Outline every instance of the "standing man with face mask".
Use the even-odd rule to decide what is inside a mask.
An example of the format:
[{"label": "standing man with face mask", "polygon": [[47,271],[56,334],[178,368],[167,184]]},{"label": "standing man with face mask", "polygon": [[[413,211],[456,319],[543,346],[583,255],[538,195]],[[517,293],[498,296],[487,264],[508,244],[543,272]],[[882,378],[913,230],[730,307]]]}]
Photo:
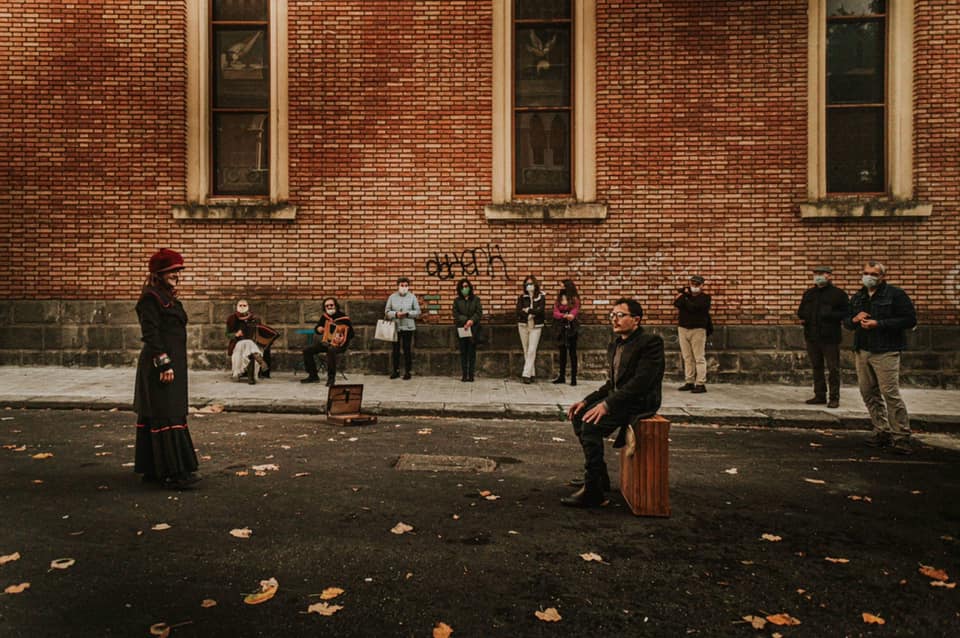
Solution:
[{"label": "standing man with face mask", "polygon": [[394,379],[400,377],[400,351],[402,346],[404,358],[404,380],[411,380],[412,358],[412,342],[414,333],[416,329],[416,320],[422,313],[416,296],[409,291],[410,282],[407,277],[399,277],[397,281],[398,290],[388,298],[385,309],[385,315],[387,319],[397,321],[397,340],[392,343],[392,372],[389,378]]},{"label": "standing man with face mask", "polygon": [[864,265],[862,279],[863,287],[851,298],[849,314],[843,323],[847,329],[855,330],[854,345],[859,390],[870,415],[874,433],[866,442],[867,446],[885,448],[900,454],[912,454],[911,435],[907,410],[899,389],[899,376],[901,352],[906,346],[905,330],[914,328],[917,323],[915,308],[907,293],[885,281],[885,267],[878,262],[870,260]]},{"label": "standing man with face mask", "polygon": [[[832,284],[832,269],[828,266],[818,266],[813,269],[813,286],[804,292],[797,314],[803,324],[807,353],[813,371],[814,389],[814,397],[806,401],[807,404],[825,404],[830,408],[839,408],[840,386],[839,353],[842,336],[841,323],[848,315],[849,301],[846,293]],[[829,401],[827,381],[825,366],[829,374]]]},{"label": "standing man with face mask", "polygon": [[685,382],[678,390],[699,393],[707,392],[705,385],[707,370],[705,354],[706,339],[712,331],[712,324],[710,316],[711,297],[703,291],[704,278],[699,275],[694,275],[689,278],[690,285],[679,289],[673,305],[678,308],[678,335],[683,362]]}]

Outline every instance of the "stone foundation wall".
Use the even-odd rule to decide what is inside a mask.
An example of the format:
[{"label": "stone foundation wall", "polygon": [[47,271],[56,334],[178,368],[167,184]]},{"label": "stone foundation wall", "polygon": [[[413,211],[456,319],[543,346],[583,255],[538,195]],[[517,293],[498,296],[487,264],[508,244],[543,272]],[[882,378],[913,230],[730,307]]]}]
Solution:
[{"label": "stone foundation wall", "polygon": [[[134,310],[135,300],[92,301],[64,300],[37,301],[19,300],[5,302],[0,309],[0,365],[101,366],[134,366],[140,347],[140,331]],[[759,383],[802,383],[810,381],[801,329],[798,325],[718,326],[708,344],[708,382]],[[902,381],[908,386],[960,388],[960,326],[920,326],[910,334],[910,348],[903,356]],[[296,331],[311,328],[323,305],[320,299],[305,301],[250,301],[263,320],[282,334],[273,347],[273,367],[279,371],[302,370],[301,352],[309,337]],[[233,310],[233,302],[189,301],[184,302],[189,316],[188,341],[192,369],[228,369],[224,320]],[[375,321],[381,316],[383,302],[345,301],[346,310],[355,323],[356,337],[345,361],[345,372],[385,373],[389,370],[390,344],[373,339]],[[414,345],[414,372],[421,375],[459,375],[459,359],[455,334],[451,326],[420,322]],[[515,324],[486,322],[486,341],[478,349],[478,371],[481,376],[518,377],[524,365]],[[600,378],[605,375],[605,349],[611,333],[607,325],[585,325],[579,341],[580,376],[585,379]],[[556,375],[558,357],[551,327],[546,326],[538,354],[537,375],[543,380]],[[668,378],[681,379],[680,355],[674,326],[648,325],[644,328],[661,335],[666,341]],[[855,380],[849,332],[841,358],[845,384]]]}]

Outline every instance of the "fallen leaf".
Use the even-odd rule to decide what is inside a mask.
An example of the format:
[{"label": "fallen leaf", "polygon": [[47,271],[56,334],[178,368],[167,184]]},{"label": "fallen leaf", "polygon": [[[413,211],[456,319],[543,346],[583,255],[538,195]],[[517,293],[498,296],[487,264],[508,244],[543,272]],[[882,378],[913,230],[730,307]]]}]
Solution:
[{"label": "fallen leaf", "polygon": [[27,450],[26,445],[22,445],[19,447],[17,447],[12,450],[15,452],[23,452]]},{"label": "fallen leaf", "polygon": [[432,429],[430,428],[423,428],[417,431],[418,436],[419,435],[427,435],[432,434]]},{"label": "fallen leaf", "polygon": [[434,638],[449,638],[453,632],[453,628],[443,622],[439,622],[433,629],[432,636]]},{"label": "fallen leaf", "polygon": [[499,495],[491,494],[484,496],[485,500],[492,501],[493,501],[497,500],[501,498]]},{"label": "fallen leaf", "polygon": [[604,562],[603,558],[598,554],[592,552],[588,553],[584,553],[579,555],[583,560],[589,562],[593,561],[598,562]]},{"label": "fallen leaf", "polygon": [[280,469],[278,465],[274,464],[265,464],[261,465],[256,465],[251,467],[255,472],[276,471]]},{"label": "fallen leaf", "polygon": [[878,616],[866,612],[862,612],[862,617],[863,621],[868,624],[873,624],[884,625],[886,621],[882,618]]},{"label": "fallen leaf", "polygon": [[200,459],[204,461],[208,461],[212,460],[212,456],[210,455],[204,455],[200,456]]},{"label": "fallen leaf", "polygon": [[268,472],[264,471],[256,471],[255,474],[255,476],[262,477],[266,476]]},{"label": "fallen leaf", "polygon": [[31,458],[40,460],[41,459],[46,459],[55,456],[51,453],[46,452],[44,453],[33,454]]},{"label": "fallen leaf", "polygon": [[785,613],[779,613],[781,614],[770,615],[766,616],[766,620],[773,624],[780,626],[791,626],[800,625],[801,621]]},{"label": "fallen leaf", "polygon": [[107,451],[103,451],[105,452],[99,452],[95,453],[95,456],[99,457],[112,456],[113,454],[114,453]]},{"label": "fallen leaf", "polygon": [[5,555],[0,556],[0,565],[18,560],[22,557],[18,552],[14,552],[13,554]]},{"label": "fallen leaf", "polygon": [[401,535],[411,531],[415,528],[414,527],[402,522],[398,522],[390,531],[394,534]]},{"label": "fallen leaf", "polygon": [[920,564],[919,572],[925,576],[934,580],[943,581],[947,581],[949,578],[948,574],[943,570],[934,567]]},{"label": "fallen leaf", "polygon": [[218,604],[216,600],[207,598],[209,599],[204,599],[201,603],[201,607],[204,608],[210,608],[215,606]]},{"label": "fallen leaf", "polygon": [[813,484],[820,485],[825,484],[824,480],[809,478],[802,479],[806,482]]},{"label": "fallen leaf", "polygon": [[869,503],[872,503],[872,498],[868,496],[853,495],[849,495],[847,498],[853,501],[861,501]]},{"label": "fallen leaf", "polygon": [[279,587],[278,581],[274,578],[260,581],[261,591],[256,593],[248,594],[244,597],[244,602],[249,605],[256,605],[267,601],[274,597]]},{"label": "fallen leaf", "polygon": [[812,442],[808,445],[810,445],[810,447],[815,447],[817,448],[822,447],[822,444]]},{"label": "fallen leaf", "polygon": [[762,617],[758,616],[751,615],[747,615],[742,617],[742,619],[751,624],[753,628],[759,630],[763,629],[767,623],[766,619]]},{"label": "fallen leaf", "polygon": [[551,607],[543,611],[536,611],[535,616],[542,621],[547,622],[558,622],[562,619],[556,608]]},{"label": "fallen leaf", "polygon": [[21,593],[30,587],[30,582],[24,582],[17,585],[11,585],[5,588],[4,591],[5,594],[17,594]]},{"label": "fallen leaf", "polygon": [[344,593],[343,589],[336,587],[329,587],[324,589],[320,596],[321,600],[331,600],[339,596]]},{"label": "fallen leaf", "polygon": [[202,407],[196,410],[196,413],[207,414],[216,414],[220,413],[224,411],[224,405],[218,404],[211,404]]},{"label": "fallen leaf", "polygon": [[911,493],[911,495],[919,495],[923,494],[923,492],[919,490],[913,490],[909,493]]},{"label": "fallen leaf", "polygon": [[331,604],[324,602],[309,605],[307,609],[307,613],[316,613],[325,616],[331,616],[343,608],[343,606]]},{"label": "fallen leaf", "polygon": [[843,564],[850,563],[849,559],[843,558],[842,558],[825,557],[825,560],[832,563]]},{"label": "fallen leaf", "polygon": [[150,528],[154,531],[164,531],[169,529],[172,527],[168,524],[164,523],[159,523],[154,525]]},{"label": "fallen leaf", "polygon": [[760,537],[763,540],[771,542],[778,542],[782,540],[781,536],[765,533]]},{"label": "fallen leaf", "polygon": [[235,471],[236,476],[241,477],[248,476],[249,472],[245,470]]},{"label": "fallen leaf", "polygon": [[75,559],[69,558],[61,558],[53,560],[50,564],[50,569],[57,569],[64,570],[69,568],[75,564]]},{"label": "fallen leaf", "polygon": [[740,563],[747,566],[750,566],[755,564],[755,561],[749,560],[741,560]]},{"label": "fallen leaf", "polygon": [[947,582],[936,580],[934,580],[929,583],[931,587],[939,587],[949,589],[953,589],[956,587],[956,583],[952,582],[949,583]]},{"label": "fallen leaf", "polygon": [[167,638],[170,634],[171,629],[168,624],[160,622],[153,625],[149,628],[150,635],[159,637],[160,638]]},{"label": "fallen leaf", "polygon": [[738,468],[733,467],[735,468],[729,468],[722,471],[730,475],[737,475],[738,473]]},{"label": "fallen leaf", "polygon": [[481,497],[486,497],[492,494],[492,492],[488,490],[482,490],[478,492]]},{"label": "fallen leaf", "polygon": [[246,527],[242,528],[233,529],[229,532],[231,536],[238,538],[246,539],[249,538],[252,533],[252,530]]},{"label": "fallen leaf", "polygon": [[293,478],[299,478],[303,477],[311,475],[310,474],[310,472],[298,472],[293,475]]},{"label": "fallen leaf", "polygon": [[557,442],[565,442],[566,440],[566,439],[559,437],[552,437],[552,441]]}]

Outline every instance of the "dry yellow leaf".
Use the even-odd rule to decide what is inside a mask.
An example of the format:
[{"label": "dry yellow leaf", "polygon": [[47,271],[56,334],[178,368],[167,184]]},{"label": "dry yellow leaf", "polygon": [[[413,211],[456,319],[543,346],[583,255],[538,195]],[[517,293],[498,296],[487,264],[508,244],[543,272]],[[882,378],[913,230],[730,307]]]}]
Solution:
[{"label": "dry yellow leaf", "polygon": [[449,638],[453,632],[453,630],[450,626],[443,622],[438,622],[434,628],[432,634],[433,638]]},{"label": "dry yellow leaf", "polygon": [[845,564],[850,562],[849,559],[843,558],[842,558],[825,557],[825,560],[832,563]]},{"label": "dry yellow leaf", "polygon": [[238,538],[246,539],[249,538],[252,533],[252,530],[246,527],[242,528],[233,529],[229,532],[231,536]]},{"label": "dry yellow leaf", "polygon": [[401,535],[411,531],[415,528],[414,527],[402,522],[398,522],[390,531],[394,534]]},{"label": "dry yellow leaf", "polygon": [[151,636],[156,636],[159,638],[167,638],[170,634],[171,629],[167,623],[160,622],[162,623],[156,623],[150,627],[149,631]]},{"label": "dry yellow leaf", "polygon": [[316,613],[325,616],[331,616],[343,608],[343,606],[337,605],[332,605],[323,601],[322,603],[316,603],[308,606],[307,613]]},{"label": "dry yellow leaf", "polygon": [[863,621],[868,624],[873,624],[884,625],[886,621],[882,618],[878,616],[865,612],[863,612],[862,615]]},{"label": "dry yellow leaf", "polygon": [[760,630],[764,628],[767,622],[763,617],[751,615],[747,615],[742,617],[742,619],[751,624],[754,629]]},{"label": "dry yellow leaf", "polygon": [[604,562],[602,556],[592,552],[584,553],[579,555],[583,560],[589,562],[593,561],[598,562]]},{"label": "dry yellow leaf", "polygon": [[164,523],[159,523],[154,525],[150,528],[154,531],[164,531],[169,529],[172,527],[168,524]]},{"label": "dry yellow leaf", "polygon": [[324,589],[320,596],[321,600],[330,600],[335,598],[339,596],[345,592],[342,588],[334,587],[329,587]]},{"label": "dry yellow leaf", "polygon": [[245,470],[235,471],[235,475],[239,477],[244,477],[249,475],[249,472]]},{"label": "dry yellow leaf", "polygon": [[210,608],[215,606],[218,604],[216,600],[207,598],[209,599],[204,599],[201,603],[201,607],[204,608]]},{"label": "dry yellow leaf", "polygon": [[791,626],[800,625],[801,621],[785,613],[770,615],[766,616],[766,620],[773,624],[780,626]]},{"label": "dry yellow leaf", "polygon": [[57,569],[64,570],[69,568],[75,564],[75,559],[69,558],[61,558],[53,560],[50,564],[50,569]]},{"label": "dry yellow leaf", "polygon": [[13,554],[0,556],[0,565],[18,560],[22,557],[18,552],[14,552]]},{"label": "dry yellow leaf", "polygon": [[806,478],[802,479],[806,482],[813,484],[821,485],[822,484],[826,484],[824,480],[808,478]]},{"label": "dry yellow leaf", "polygon": [[244,603],[251,605],[260,604],[269,600],[274,597],[279,587],[278,582],[274,577],[269,579],[260,581],[261,592],[246,595],[244,598]]},{"label": "dry yellow leaf", "polygon": [[23,452],[27,450],[26,445],[22,445],[19,447],[17,447],[12,450],[15,452]]},{"label": "dry yellow leaf", "polygon": [[854,501],[863,501],[868,503],[872,503],[872,498],[868,496],[853,495],[849,495],[847,498]]},{"label": "dry yellow leaf", "polygon": [[17,585],[11,585],[5,588],[4,591],[5,594],[17,594],[21,593],[30,587],[30,582],[24,582]]},{"label": "dry yellow leaf", "polygon": [[293,475],[293,478],[299,478],[303,477],[311,475],[310,474],[310,472],[298,472]]},{"label": "dry yellow leaf", "polygon": [[419,435],[428,435],[432,434],[432,429],[430,428],[422,428],[417,431],[418,436]]},{"label": "dry yellow leaf", "polygon": [[492,494],[492,492],[488,490],[482,490],[478,492],[481,497],[486,497]]},{"label": "dry yellow leaf", "polygon": [[46,452],[44,453],[33,454],[31,458],[40,460],[41,459],[46,459],[55,456],[51,453]]},{"label": "dry yellow leaf", "polygon": [[765,533],[760,537],[763,540],[771,542],[778,542],[782,540],[781,536]]},{"label": "dry yellow leaf", "polygon": [[562,618],[559,614],[556,608],[550,607],[543,611],[536,611],[535,616],[542,621],[547,622],[559,622]]},{"label": "dry yellow leaf", "polygon": [[945,581],[949,579],[948,575],[945,571],[934,567],[920,564],[919,572],[929,578],[940,581]]},{"label": "dry yellow leaf", "polygon": [[956,587],[956,583],[947,582],[936,580],[932,580],[929,584],[934,587],[939,587],[949,589],[953,589]]}]

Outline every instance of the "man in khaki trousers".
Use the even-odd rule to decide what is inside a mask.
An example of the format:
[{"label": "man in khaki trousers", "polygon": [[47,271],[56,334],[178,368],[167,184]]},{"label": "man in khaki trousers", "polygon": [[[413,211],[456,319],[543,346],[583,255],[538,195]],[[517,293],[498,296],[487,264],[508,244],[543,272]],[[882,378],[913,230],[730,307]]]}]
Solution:
[{"label": "man in khaki trousers", "polygon": [[885,448],[897,454],[912,454],[911,433],[907,409],[900,394],[899,379],[901,351],[906,348],[905,331],[914,328],[917,323],[915,308],[907,293],[885,281],[885,267],[877,261],[868,261],[863,268],[862,279],[863,286],[850,300],[850,316],[843,322],[847,329],[855,330],[854,348],[859,389],[871,418],[874,434],[866,442],[867,446]]},{"label": "man in khaki trousers", "polygon": [[707,392],[705,387],[707,368],[705,354],[706,339],[712,328],[710,316],[711,297],[703,291],[704,278],[699,275],[692,275],[689,280],[690,285],[679,289],[674,304],[678,309],[678,336],[683,362],[685,382],[678,390],[699,393]]}]

